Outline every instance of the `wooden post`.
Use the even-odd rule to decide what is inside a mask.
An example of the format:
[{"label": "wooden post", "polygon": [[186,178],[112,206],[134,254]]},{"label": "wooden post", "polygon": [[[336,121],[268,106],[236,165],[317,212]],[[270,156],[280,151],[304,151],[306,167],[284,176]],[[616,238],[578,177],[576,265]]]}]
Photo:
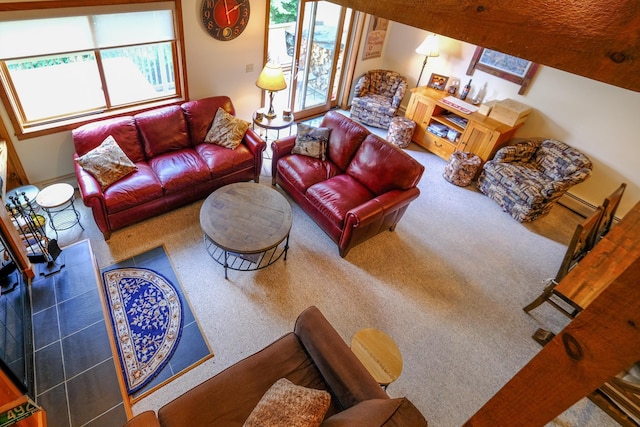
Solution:
[{"label": "wooden post", "polygon": [[640,360],[640,259],[636,259],[583,311],[473,416],[466,422],[466,426],[520,425],[525,420],[528,425],[545,425],[578,401],[598,388],[606,381]]}]

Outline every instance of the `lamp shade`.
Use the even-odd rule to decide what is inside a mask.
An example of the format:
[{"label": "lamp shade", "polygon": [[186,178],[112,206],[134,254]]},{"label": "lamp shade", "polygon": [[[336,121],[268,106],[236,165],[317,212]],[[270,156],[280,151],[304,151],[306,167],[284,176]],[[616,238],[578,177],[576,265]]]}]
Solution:
[{"label": "lamp shade", "polygon": [[435,34],[430,34],[432,35],[427,36],[421,45],[416,48],[415,52],[421,55],[428,57],[435,57],[439,56],[439,40]]},{"label": "lamp shade", "polygon": [[256,83],[258,87],[264,90],[273,91],[279,91],[287,88],[282,69],[279,65],[271,63],[267,63],[261,72]]}]

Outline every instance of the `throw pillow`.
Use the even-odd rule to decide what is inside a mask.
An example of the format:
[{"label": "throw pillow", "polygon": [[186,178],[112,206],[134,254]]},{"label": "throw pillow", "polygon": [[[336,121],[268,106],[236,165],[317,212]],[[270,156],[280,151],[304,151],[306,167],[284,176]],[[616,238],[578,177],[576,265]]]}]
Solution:
[{"label": "throw pillow", "polygon": [[218,108],[214,119],[212,125],[205,138],[205,142],[219,145],[227,148],[234,149],[240,144],[250,124],[249,122],[237,118],[230,114],[222,108]]},{"label": "throw pillow", "polygon": [[326,160],[326,150],[328,145],[331,128],[316,127],[300,123],[297,126],[297,135],[295,144],[292,150],[292,153],[318,158],[322,160]]},{"label": "throw pillow", "polygon": [[244,424],[244,427],[259,427],[263,426],[278,427],[319,427],[330,404],[330,394],[326,391],[307,388],[293,383],[285,378],[281,378],[265,393]]},{"label": "throw pillow", "polygon": [[76,159],[77,163],[85,170],[94,176],[103,190],[112,184],[138,169],[127,156],[117,143],[111,134],[97,147],[91,150],[82,156]]}]

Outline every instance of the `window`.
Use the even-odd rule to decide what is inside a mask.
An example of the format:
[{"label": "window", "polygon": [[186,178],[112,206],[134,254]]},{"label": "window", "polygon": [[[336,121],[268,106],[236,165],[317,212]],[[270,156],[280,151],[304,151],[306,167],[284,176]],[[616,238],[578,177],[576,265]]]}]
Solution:
[{"label": "window", "polygon": [[80,13],[72,8],[54,11],[54,17],[49,9],[46,16],[27,19],[0,20],[0,77],[4,90],[4,99],[19,136],[40,130],[60,127],[81,121],[88,116],[113,114],[165,100],[174,100],[182,95],[182,83],[175,78],[180,76],[173,3],[146,3],[133,6],[144,9],[131,11],[131,6],[121,6],[115,13],[113,5],[106,11],[105,6],[86,8]]}]

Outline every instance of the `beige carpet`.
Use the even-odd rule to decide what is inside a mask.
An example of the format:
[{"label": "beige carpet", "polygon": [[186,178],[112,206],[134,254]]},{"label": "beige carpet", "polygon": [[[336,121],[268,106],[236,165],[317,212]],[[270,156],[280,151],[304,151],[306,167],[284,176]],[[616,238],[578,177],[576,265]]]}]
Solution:
[{"label": "beige carpet", "polygon": [[[90,212],[77,200],[86,230],[60,239],[90,238],[100,268],[163,244],[216,356],[135,405],[134,413],[157,408],[204,380],[261,348],[292,329],[296,316],[307,306],[317,305],[347,342],[361,328],[375,327],[394,337],[403,354],[404,369],[400,378],[387,389],[391,396],[408,396],[427,418],[431,427],[462,425],[476,411],[541,348],[530,336],[539,326],[558,331],[567,321],[547,304],[526,315],[521,308],[540,293],[543,280],[555,275],[578,216],[558,205],[549,216],[529,225],[519,224],[473,187],[456,187],[440,177],[446,162],[412,144],[407,151],[426,166],[419,199],[413,202],[394,232],[386,232],[353,249],[345,259],[339,257],[337,247],[299,207],[292,202],[294,218],[288,259],[258,272],[229,272],[229,280],[225,280],[223,268],[210,259],[204,248],[198,217],[202,201],[117,232],[105,243],[92,220]],[[584,398],[551,425],[565,426],[601,426],[617,424]],[[270,177],[263,176],[260,185],[270,185]],[[527,420],[514,420],[514,425],[525,425]],[[270,170],[267,160],[265,174]]]}]

